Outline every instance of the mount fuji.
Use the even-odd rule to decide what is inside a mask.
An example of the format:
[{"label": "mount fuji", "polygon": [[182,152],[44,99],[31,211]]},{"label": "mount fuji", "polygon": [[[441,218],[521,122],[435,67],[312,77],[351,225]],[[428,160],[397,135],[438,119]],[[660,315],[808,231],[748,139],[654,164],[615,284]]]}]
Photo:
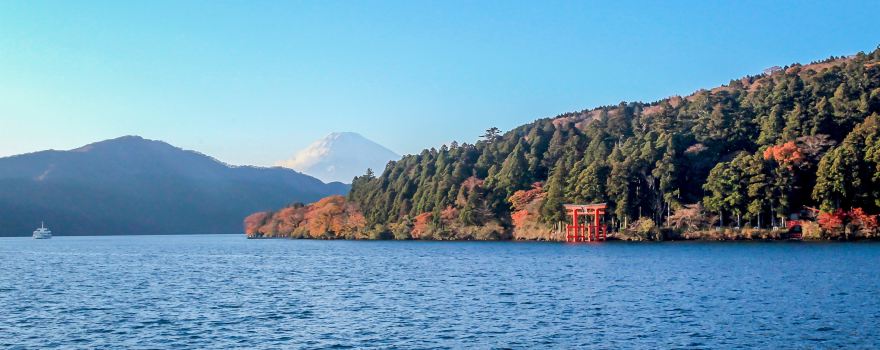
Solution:
[{"label": "mount fuji", "polygon": [[365,174],[368,168],[380,174],[388,161],[399,159],[400,155],[379,144],[353,132],[332,133],[325,137],[314,142],[306,148],[296,153],[291,159],[278,162],[277,165],[293,169],[327,182],[336,182],[351,183],[354,177]]}]

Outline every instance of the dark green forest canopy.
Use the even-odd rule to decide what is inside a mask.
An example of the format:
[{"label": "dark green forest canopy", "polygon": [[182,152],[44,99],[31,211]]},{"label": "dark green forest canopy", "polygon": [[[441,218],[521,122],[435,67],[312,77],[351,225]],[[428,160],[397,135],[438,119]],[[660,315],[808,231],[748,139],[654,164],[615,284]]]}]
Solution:
[{"label": "dark green forest canopy", "polygon": [[652,103],[629,102],[537,120],[499,135],[491,130],[476,144],[455,143],[390,162],[378,177],[371,172],[354,179],[349,198],[360,207],[370,225],[410,225],[417,216],[430,212],[435,224],[452,221],[461,226],[497,224],[505,228],[512,227],[510,195],[541,182],[540,222],[548,227],[563,218],[562,203],[608,202],[611,222],[630,222],[639,217],[648,217],[661,224],[669,213],[689,204],[699,203],[708,211],[720,214],[725,223],[736,223],[741,220],[765,225],[809,205],[827,210],[857,206],[872,214],[880,211],[880,90],[880,49],[847,57],[832,57],[821,62],[770,69],[763,74],[731,81],[728,85],[696,92],[686,97],[675,96]]}]

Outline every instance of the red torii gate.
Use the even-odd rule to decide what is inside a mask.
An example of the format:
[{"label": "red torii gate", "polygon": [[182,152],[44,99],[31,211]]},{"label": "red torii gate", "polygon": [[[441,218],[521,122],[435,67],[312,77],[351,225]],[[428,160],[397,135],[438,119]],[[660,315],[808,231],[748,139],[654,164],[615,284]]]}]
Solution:
[{"label": "red torii gate", "polygon": [[[606,240],[607,232],[607,226],[600,223],[606,211],[607,207],[606,203],[582,205],[576,204],[564,204],[568,216],[572,217],[572,224],[566,226],[566,242],[575,242],[602,241]],[[592,216],[592,225],[582,225],[579,218],[583,216]]]}]

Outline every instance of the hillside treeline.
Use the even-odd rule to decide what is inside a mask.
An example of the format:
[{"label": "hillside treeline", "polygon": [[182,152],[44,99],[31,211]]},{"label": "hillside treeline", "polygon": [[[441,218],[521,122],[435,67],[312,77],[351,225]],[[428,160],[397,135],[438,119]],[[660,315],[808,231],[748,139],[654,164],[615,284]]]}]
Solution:
[{"label": "hillside treeline", "polygon": [[712,90],[702,90],[685,97],[675,96],[652,103],[629,102],[542,119],[503,133],[492,127],[478,142],[446,145],[390,162],[380,174],[370,172],[354,179],[348,199],[362,211],[370,230],[400,239],[554,239],[554,227],[564,219],[563,203],[608,203],[610,210],[605,222],[615,230],[653,232],[670,227],[683,231],[698,231],[712,226],[763,228],[783,225],[783,221],[807,208],[821,209],[822,237],[831,237],[857,223],[862,234],[870,237],[877,228],[865,228],[853,213],[857,211],[865,217],[880,211],[880,49],[847,57],[832,57],[821,62],[772,68],[759,75],[748,76]]}]

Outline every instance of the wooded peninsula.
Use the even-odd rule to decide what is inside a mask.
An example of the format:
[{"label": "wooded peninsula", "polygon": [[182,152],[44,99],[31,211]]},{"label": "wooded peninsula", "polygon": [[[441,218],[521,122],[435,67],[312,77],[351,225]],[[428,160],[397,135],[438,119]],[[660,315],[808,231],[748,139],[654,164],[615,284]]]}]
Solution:
[{"label": "wooded peninsula", "polygon": [[637,240],[707,239],[712,240],[775,239],[786,238],[788,220],[798,219],[805,239],[828,240],[877,239],[880,208],[880,48],[874,51],[810,63],[768,68],[761,74],[732,80],[729,84],[683,96],[673,96],[653,103],[625,102],[539,120],[503,133],[492,127],[474,144],[456,142],[390,162],[379,175],[371,170],[354,179],[348,197],[333,196],[309,205],[296,204],[275,212],[254,213],[245,220],[245,233],[251,238],[267,238],[485,240],[561,240],[566,203],[607,203],[609,212],[604,223],[610,228],[609,238]]}]

